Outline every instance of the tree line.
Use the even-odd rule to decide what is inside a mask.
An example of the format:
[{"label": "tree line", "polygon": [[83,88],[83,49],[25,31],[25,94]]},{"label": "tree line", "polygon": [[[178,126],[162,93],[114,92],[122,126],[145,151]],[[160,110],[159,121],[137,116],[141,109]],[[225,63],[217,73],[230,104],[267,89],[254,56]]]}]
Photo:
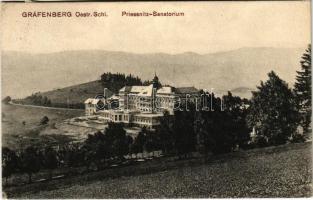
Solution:
[{"label": "tree line", "polygon": [[34,105],[45,106],[49,107],[52,104],[50,99],[46,96],[42,96],[40,93],[36,93],[29,96],[24,99],[23,98],[23,103]]},{"label": "tree line", "polygon": [[[194,107],[187,111],[175,111],[173,120],[166,112],[161,121],[161,125],[156,131],[161,139],[161,147],[164,152],[173,152],[179,155],[185,156],[189,153],[195,150],[205,153],[227,153],[239,148],[245,149],[250,148],[284,144],[288,142],[303,142],[306,138],[311,137],[311,111],[312,107],[311,102],[311,45],[309,45],[306,51],[301,58],[301,70],[297,72],[296,81],[293,89],[273,71],[268,73],[268,80],[259,84],[256,91],[252,92],[252,98],[249,100],[234,96],[229,92],[221,98],[216,97],[212,94],[203,95],[208,98],[200,101],[203,104],[209,101],[213,105],[214,111],[209,111],[205,110],[196,111]],[[251,131],[255,132],[254,138],[251,138]]]},{"label": "tree line", "polygon": [[[137,76],[135,76],[131,74],[126,75],[122,73],[113,73],[109,72],[107,73],[103,73],[100,77],[100,81],[103,86],[109,89],[115,93],[118,93],[121,88],[125,86],[142,85],[147,85],[151,83],[150,81],[143,81]],[[43,95],[39,92],[38,92],[24,98],[22,99],[13,99],[13,100],[8,96],[3,99],[2,102],[7,103],[12,100],[12,102],[20,104],[32,105],[50,107],[70,108],[75,109],[84,109],[84,103],[72,103],[70,102],[66,103],[58,102],[54,102],[46,96]]]},{"label": "tree line", "polygon": [[100,80],[103,86],[109,89],[115,93],[118,93],[121,88],[125,86],[142,85],[143,85],[143,81],[137,76],[135,76],[131,74],[126,75],[122,73],[116,73],[106,72],[108,73],[104,73],[100,76]]},{"label": "tree line", "polygon": [[65,168],[80,167],[84,166],[88,170],[95,168],[98,170],[102,169],[112,164],[125,161],[125,155],[132,154],[136,154],[145,151],[149,152],[160,149],[155,142],[156,142],[155,138],[156,134],[144,128],[142,130],[135,139],[128,135],[124,129],[124,125],[120,123],[109,123],[107,128],[103,131],[99,131],[88,135],[87,139],[81,143],[71,143],[61,146],[55,147],[49,146],[42,148],[31,146],[19,151],[12,150],[6,147],[2,147],[2,174],[6,181],[12,174],[21,173],[28,175],[28,182],[32,183],[32,175],[39,172],[41,170],[49,170],[48,179],[52,179],[52,173],[54,169],[61,167]]},{"label": "tree line", "polygon": [[290,88],[286,82],[279,78],[275,72],[271,71],[268,75],[268,80],[265,82],[261,81],[260,85],[257,87],[257,91],[253,92],[253,96],[250,102],[249,110],[246,121],[247,121],[249,128],[254,127],[256,132],[257,142],[264,145],[272,145],[285,144],[288,140],[297,141],[304,141],[305,137],[311,137],[310,133],[311,131],[311,111],[312,107],[311,100],[311,80],[312,76],[311,71],[311,45],[309,45],[302,57],[300,62],[301,66],[301,70],[297,72],[296,81],[293,88]]},{"label": "tree line", "polygon": [[[54,102],[46,96],[41,95],[39,92],[37,93],[35,93],[23,99],[13,99],[12,101],[13,103],[29,105],[30,105],[49,107],[67,108],[76,109],[84,109],[85,106],[84,103],[62,103]],[[7,97],[6,99],[10,98],[11,97]],[[7,100],[4,102],[8,102]]]}]

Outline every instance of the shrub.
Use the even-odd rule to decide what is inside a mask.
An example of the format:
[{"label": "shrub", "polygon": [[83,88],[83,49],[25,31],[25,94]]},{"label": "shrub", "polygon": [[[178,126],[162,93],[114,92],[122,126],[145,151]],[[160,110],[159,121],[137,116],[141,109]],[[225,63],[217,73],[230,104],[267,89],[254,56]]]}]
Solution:
[{"label": "shrub", "polygon": [[304,135],[300,134],[294,134],[291,139],[290,141],[293,143],[301,143],[305,142],[305,140]]},{"label": "shrub", "polygon": [[12,100],[10,96],[6,96],[2,101],[3,103],[7,104]]},{"label": "shrub", "polygon": [[46,116],[44,116],[40,121],[40,125],[44,125],[48,123],[49,122],[49,118]]}]

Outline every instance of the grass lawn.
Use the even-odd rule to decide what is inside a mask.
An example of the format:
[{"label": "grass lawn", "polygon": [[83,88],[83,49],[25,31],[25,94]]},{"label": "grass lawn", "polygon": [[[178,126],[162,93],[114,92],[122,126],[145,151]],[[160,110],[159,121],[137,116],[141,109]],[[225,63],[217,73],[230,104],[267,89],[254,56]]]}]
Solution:
[{"label": "grass lawn", "polygon": [[[109,178],[105,175],[105,171],[96,172],[66,179],[11,188],[4,189],[9,198],[189,198],[230,197],[307,197],[312,195],[312,155],[311,151],[312,147],[312,143],[302,143],[300,144],[292,144],[281,146],[233,153],[212,158],[210,162],[204,163],[199,160],[196,165],[194,160],[174,161],[170,164],[178,167],[165,168],[157,172],[125,176],[121,176],[117,178]],[[163,162],[155,162],[161,166]],[[149,165],[149,163],[143,163],[142,165]]]},{"label": "grass lawn", "polygon": [[[29,145],[36,144],[51,142],[57,142],[64,141],[69,139],[64,136],[60,135],[41,135],[42,131],[50,127],[53,123],[58,123],[66,119],[78,116],[84,115],[84,110],[58,110],[39,108],[18,106],[14,105],[8,105],[2,104],[2,145],[14,149],[24,148],[24,147]],[[40,126],[39,123],[43,116],[47,116],[49,119],[49,124],[45,126]],[[23,126],[23,120],[26,123]]]}]

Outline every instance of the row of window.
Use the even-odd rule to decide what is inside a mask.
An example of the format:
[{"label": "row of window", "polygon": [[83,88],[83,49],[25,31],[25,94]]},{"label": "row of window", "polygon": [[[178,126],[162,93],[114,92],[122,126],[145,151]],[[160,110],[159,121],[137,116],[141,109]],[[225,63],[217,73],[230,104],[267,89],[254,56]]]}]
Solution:
[{"label": "row of window", "polygon": [[149,118],[145,118],[134,116],[134,122],[149,123],[151,123],[151,119]]},{"label": "row of window", "polygon": [[[117,121],[129,121],[129,117],[130,116],[121,114],[119,115],[120,114],[111,115],[108,113],[104,113],[104,117],[109,118],[112,120]],[[142,117],[134,116],[133,121],[136,122],[145,123],[149,123],[156,122],[156,119],[146,118]]]},{"label": "row of window", "polygon": [[127,115],[119,114],[115,114],[111,115],[110,113],[104,113],[104,117],[106,118],[110,118],[111,120],[118,121],[129,121],[129,116]]}]

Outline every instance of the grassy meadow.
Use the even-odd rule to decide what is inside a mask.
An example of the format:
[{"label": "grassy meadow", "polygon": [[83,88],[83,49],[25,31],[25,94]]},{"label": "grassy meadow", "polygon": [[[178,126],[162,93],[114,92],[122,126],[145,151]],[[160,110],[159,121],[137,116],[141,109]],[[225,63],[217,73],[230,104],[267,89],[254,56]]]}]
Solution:
[{"label": "grassy meadow", "polygon": [[104,90],[103,91],[103,86],[100,81],[92,81],[90,82],[76,85],[68,87],[58,89],[45,92],[42,93],[43,96],[47,96],[53,103],[61,103],[66,105],[68,100],[72,103],[83,103],[86,99],[90,98],[94,98],[95,96],[99,94],[103,94]]},{"label": "grassy meadow", "polygon": [[[44,131],[48,129],[55,129],[57,133],[55,125],[61,122],[66,119],[78,116],[84,115],[84,110],[58,110],[42,108],[20,106],[16,105],[8,105],[2,104],[2,146],[7,147],[14,149],[24,148],[28,145],[37,145],[50,143],[65,142],[71,139],[64,135],[54,134],[49,135],[47,134],[40,134]],[[40,125],[40,120],[46,115],[49,119],[49,123],[46,125]]]}]

